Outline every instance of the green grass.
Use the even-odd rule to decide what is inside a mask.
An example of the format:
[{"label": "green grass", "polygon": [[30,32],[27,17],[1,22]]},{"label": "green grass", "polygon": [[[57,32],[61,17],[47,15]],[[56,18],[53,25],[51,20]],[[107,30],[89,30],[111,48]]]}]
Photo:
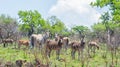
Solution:
[{"label": "green grass", "polygon": [[[1,45],[0,48],[0,61],[7,62],[5,61],[10,61],[15,62],[16,60],[23,59],[29,61],[34,62],[33,60],[35,59],[35,55],[44,63],[48,62],[47,61],[51,62],[51,67],[55,67],[55,65],[58,67],[65,67],[65,63],[66,65],[66,67],[81,67],[82,64],[80,59],[80,62],[78,59],[78,53],[76,52],[75,60],[72,60],[71,56],[70,52],[71,54],[71,50],[69,48],[67,52],[68,54],[67,56],[64,50],[61,50],[60,58],[63,59],[67,60],[66,61],[66,64],[64,61],[60,61],[56,60],[56,52],[54,51],[51,52],[51,56],[50,58],[46,58],[46,57],[42,51],[42,53],[39,51],[35,51],[28,49],[23,49],[26,47],[22,46],[22,48],[20,50],[16,48],[14,48],[14,45],[10,44],[9,46],[4,48],[2,44],[0,44]],[[108,67],[110,66],[112,60],[111,59],[111,53],[108,51],[106,60],[102,58],[102,56],[105,51],[105,49],[99,49],[101,50],[97,50],[96,55],[94,57],[90,58],[88,58],[87,54],[87,50],[84,50],[84,56],[83,54],[84,58],[83,57],[84,61],[84,66],[86,67],[88,63],[88,67],[105,67],[106,63],[105,65],[105,61],[109,62],[108,63]],[[118,52],[117,51],[118,61],[118,65],[115,67],[120,67],[120,53]],[[114,57],[114,65],[116,60]]]}]

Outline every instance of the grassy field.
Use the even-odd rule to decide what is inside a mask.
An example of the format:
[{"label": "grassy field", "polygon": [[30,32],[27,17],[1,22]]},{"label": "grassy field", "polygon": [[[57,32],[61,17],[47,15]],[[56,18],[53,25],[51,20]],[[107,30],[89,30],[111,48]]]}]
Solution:
[{"label": "grassy field", "polygon": [[[82,67],[83,63],[84,65],[84,67],[106,67],[110,67],[110,66],[112,63],[111,52],[109,51],[107,51],[107,56],[105,59],[103,56],[105,53],[105,48],[103,45],[98,51],[97,49],[94,57],[92,52],[91,55],[92,56],[91,59],[88,55],[88,53],[86,49],[84,51],[83,57],[83,61],[80,60],[82,59],[78,60],[78,53],[76,52],[75,60],[72,60],[71,55],[71,51],[69,48],[67,51],[67,55],[66,52],[63,50],[61,50],[60,59],[62,60],[56,60],[56,52],[54,51],[51,52],[51,57],[49,58],[46,57],[44,53],[44,49],[41,51],[30,49],[25,48],[27,47],[22,46],[22,48],[20,49],[15,48],[15,44],[10,44],[6,47],[4,48],[2,44],[0,44],[0,61],[4,62],[4,63],[8,61],[14,62],[19,59],[26,60],[32,62],[34,62],[35,57],[39,58],[40,59],[42,63],[46,64],[48,62],[50,63],[50,67],[56,67],[54,66],[61,67]],[[115,58],[115,55],[113,59],[115,67],[120,67],[120,54],[118,50]],[[107,66],[106,65],[107,63]]]}]

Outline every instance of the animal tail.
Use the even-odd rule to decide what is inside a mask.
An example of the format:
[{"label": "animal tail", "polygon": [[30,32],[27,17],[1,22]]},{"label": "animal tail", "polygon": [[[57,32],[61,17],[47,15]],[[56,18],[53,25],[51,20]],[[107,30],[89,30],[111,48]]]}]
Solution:
[{"label": "animal tail", "polygon": [[69,43],[69,39],[67,39],[67,47]]},{"label": "animal tail", "polygon": [[32,35],[30,38],[30,47],[33,48],[34,46],[34,37]]}]

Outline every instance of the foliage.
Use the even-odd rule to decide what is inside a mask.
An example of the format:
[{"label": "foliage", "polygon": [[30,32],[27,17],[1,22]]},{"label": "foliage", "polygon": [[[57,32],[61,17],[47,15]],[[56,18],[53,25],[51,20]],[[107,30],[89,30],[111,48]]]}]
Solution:
[{"label": "foliage", "polygon": [[7,15],[7,16],[4,14],[3,13],[0,17],[0,22],[2,23],[6,23],[6,24],[11,22],[12,21],[16,19],[14,19]]},{"label": "foliage", "polygon": [[[43,29],[47,29],[48,27],[47,23],[46,22],[41,16],[41,15],[38,11],[34,10],[35,11],[28,10],[30,11],[19,11],[18,13],[20,20],[21,24],[20,25],[20,30],[25,31],[23,32],[28,32],[28,35],[30,35],[34,32],[37,32],[35,33],[42,31]],[[36,31],[39,30],[41,31]],[[35,29],[36,29],[36,30],[35,31]]]},{"label": "foliage", "polygon": [[35,28],[38,34],[39,33],[42,31],[49,31],[53,34],[56,33],[60,33],[61,35],[61,33],[65,28],[65,27],[64,23],[55,16],[51,16],[50,19],[49,17],[47,21],[42,18],[40,14],[40,12],[39,14],[36,10],[34,11],[30,11],[32,10],[28,11],[19,11],[18,16],[19,14],[20,20],[22,23],[20,25],[20,29],[24,31],[27,31],[28,33],[32,32],[31,33],[35,32]]},{"label": "foliage", "polygon": [[81,34],[85,34],[85,32],[86,32],[90,29],[88,27],[84,26],[74,26],[72,29],[77,32],[81,35]]},{"label": "foliage", "polygon": [[[119,15],[120,17],[120,11],[119,13],[120,9],[120,6],[118,5],[120,2],[120,0],[96,0],[95,2],[91,2],[92,7],[93,6],[102,7],[100,8],[106,7],[110,8],[108,9],[110,10],[101,15],[100,20],[101,18],[102,22],[105,26],[105,28],[108,33],[108,35],[112,35],[112,32],[116,29],[114,28],[118,28],[120,24],[120,20]],[[104,26],[100,27],[103,28],[103,27]],[[100,25],[100,24],[99,23],[99,25]],[[98,28],[98,25],[97,26]]]},{"label": "foliage", "polygon": [[98,32],[103,31],[105,31],[106,30],[105,25],[104,25],[101,23],[97,23],[93,25],[92,28],[93,30]]},{"label": "foliage", "polygon": [[112,20],[116,22],[116,23],[120,23],[120,7],[119,3],[120,5],[120,0],[96,0],[95,2],[91,2],[92,7],[93,6],[102,7],[100,8],[107,7],[109,8],[109,11],[112,17]]},{"label": "foliage", "polygon": [[64,23],[59,19],[55,16],[51,16],[50,19],[49,17],[47,21],[50,25],[50,29],[49,29],[52,34],[53,34],[57,33],[62,34],[62,33],[66,28]]},{"label": "foliage", "polygon": [[72,31],[67,29],[67,27],[62,33],[63,36],[67,36],[67,37],[71,35],[72,35]]},{"label": "foliage", "polygon": [[[97,33],[102,33],[106,31],[106,27],[105,24],[101,23],[95,23],[95,24],[91,26],[93,31]],[[107,27],[108,25],[110,30],[116,30],[114,29],[119,28],[119,25],[117,23],[109,22],[107,23]]]},{"label": "foliage", "polygon": [[8,38],[12,36],[14,36],[12,35],[16,32],[19,32],[17,31],[18,29],[17,30],[18,26],[17,28],[18,24],[16,20],[16,19],[13,18],[7,15],[3,14],[1,15],[0,16],[0,28],[2,29],[1,32],[2,38],[5,37],[3,38]]},{"label": "foliage", "polygon": [[[1,46],[0,47],[1,51],[0,49],[0,55],[1,53],[0,58],[1,62],[6,63],[4,62],[10,61],[15,62],[17,60],[27,60],[27,62],[30,62],[35,63],[34,60],[35,58],[34,53],[37,53],[37,57],[39,58],[41,62],[45,64],[46,63],[46,59],[45,61],[46,57],[39,51],[34,52],[36,51],[34,50],[24,49],[26,48],[25,46],[21,46],[21,49],[20,50],[16,49],[13,49],[14,45],[13,44],[9,44],[8,47],[5,48],[4,49],[0,43]],[[105,67],[106,65],[105,61],[106,62],[107,62],[108,67],[110,66],[111,60],[111,54],[109,51],[107,54],[106,60],[104,60],[103,55],[104,51],[108,48],[104,46],[106,45],[100,44],[101,45],[101,49],[100,50],[96,50],[96,52],[95,56],[92,55],[94,54],[90,52],[91,56],[91,59],[88,55],[88,53],[86,47],[84,53],[84,57],[85,67],[89,66],[90,67],[97,67],[97,66],[101,67]],[[64,51],[65,50],[61,50],[61,52],[60,56],[61,60],[57,61],[59,60],[56,60],[56,55],[55,53],[57,52],[53,51],[52,50],[52,54],[50,58],[49,59],[50,63],[51,61],[50,67],[55,67],[55,65],[58,67],[65,67],[65,63],[66,65],[66,67],[81,67],[82,63],[80,60],[79,62],[77,58],[78,56],[77,52],[75,56],[76,58],[73,60],[71,57],[71,51],[69,48],[67,51],[68,54],[66,55]],[[119,55],[120,55],[119,51],[117,51],[117,56],[116,54],[117,58],[118,56],[117,63],[116,67],[119,67],[120,65],[120,59]],[[116,60],[113,61],[116,62]]]}]

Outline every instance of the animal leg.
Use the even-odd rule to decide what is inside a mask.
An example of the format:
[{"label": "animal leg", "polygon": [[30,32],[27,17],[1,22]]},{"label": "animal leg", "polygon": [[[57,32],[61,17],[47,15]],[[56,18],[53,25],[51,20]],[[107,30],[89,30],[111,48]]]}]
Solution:
[{"label": "animal leg", "polygon": [[80,60],[80,50],[78,50],[78,60]]},{"label": "animal leg", "polygon": [[73,50],[71,52],[72,59],[75,59],[75,52],[77,51]]},{"label": "animal leg", "polygon": [[3,45],[4,48],[6,46],[4,42]]},{"label": "animal leg", "polygon": [[20,49],[21,44],[19,42],[18,47]]},{"label": "animal leg", "polygon": [[42,44],[40,42],[39,47],[39,49],[42,53]]},{"label": "animal leg", "polygon": [[65,51],[67,54],[67,43],[65,46]]},{"label": "animal leg", "polygon": [[59,60],[60,50],[57,50],[56,53],[57,58],[55,58]]},{"label": "animal leg", "polygon": [[49,50],[48,53],[49,58],[50,58],[51,50]]},{"label": "animal leg", "polygon": [[94,45],[93,49],[94,57],[95,55],[95,47]]},{"label": "animal leg", "polygon": [[32,37],[34,36],[30,37],[30,48],[33,48],[35,43],[36,42],[34,37]]},{"label": "animal leg", "polygon": [[48,55],[49,53],[49,49],[46,48],[46,56],[49,57]]},{"label": "animal leg", "polygon": [[88,44],[88,54],[90,57],[90,46]]}]

